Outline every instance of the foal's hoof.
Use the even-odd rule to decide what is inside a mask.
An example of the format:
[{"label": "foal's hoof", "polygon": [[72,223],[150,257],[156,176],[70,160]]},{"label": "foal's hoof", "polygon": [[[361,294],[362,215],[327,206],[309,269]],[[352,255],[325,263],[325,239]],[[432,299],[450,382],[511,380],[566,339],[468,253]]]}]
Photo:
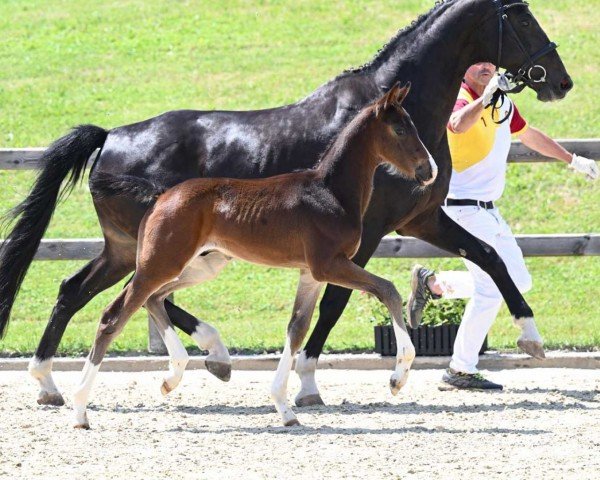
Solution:
[{"label": "foal's hoof", "polygon": [[545,354],[542,343],[538,341],[530,340],[523,340],[519,339],[517,342],[518,347],[524,352],[534,358],[539,359],[546,359]]},{"label": "foal's hoof", "polygon": [[299,421],[298,420],[294,418],[284,423],[285,428],[286,427],[299,426],[301,425]]},{"label": "foal's hoof", "polygon": [[406,383],[407,379],[407,378],[406,374],[403,378],[400,378],[397,374],[393,374],[391,375],[389,384],[392,395],[396,396],[402,388]]},{"label": "foal's hoof", "polygon": [[90,430],[90,428],[89,423],[85,422],[87,423],[75,424],[73,426],[74,429]]},{"label": "foal's hoof", "polygon": [[38,396],[37,403],[40,405],[63,406],[65,403],[63,398],[61,394],[57,392],[52,393],[44,391],[40,391]]},{"label": "foal's hoof", "polygon": [[160,389],[162,394],[165,395],[166,395],[171,392],[174,388],[175,387],[171,388],[168,384],[166,380],[162,382],[162,384]]},{"label": "foal's hoof", "polygon": [[229,381],[231,377],[231,365],[232,364],[218,361],[206,360],[205,363],[206,369],[212,374],[219,379],[225,382]]},{"label": "foal's hoof", "polygon": [[301,397],[299,394],[295,399],[295,405],[298,407],[305,407],[319,405],[325,405],[322,399],[318,393],[316,394],[311,394]]}]

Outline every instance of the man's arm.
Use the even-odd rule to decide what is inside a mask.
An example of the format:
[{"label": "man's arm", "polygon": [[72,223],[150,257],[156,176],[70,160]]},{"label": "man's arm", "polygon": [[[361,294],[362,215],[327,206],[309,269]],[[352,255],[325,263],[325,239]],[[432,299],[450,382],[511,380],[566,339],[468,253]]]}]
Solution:
[{"label": "man's arm", "polygon": [[455,133],[459,134],[468,131],[479,119],[484,108],[482,96],[456,111],[451,116],[449,122],[450,129]]},{"label": "man's arm", "polygon": [[468,131],[479,119],[484,108],[491,103],[493,95],[498,89],[499,75],[494,75],[482,93],[480,97],[456,111],[450,116],[449,124],[451,131],[458,134]]},{"label": "man's arm", "polygon": [[541,131],[531,126],[519,135],[519,139],[529,148],[543,155],[561,160],[569,164],[577,171],[587,175],[589,178],[594,179],[598,178],[600,171],[594,160],[592,160],[570,153],[554,140]]},{"label": "man's arm", "polygon": [[572,154],[570,153],[554,140],[538,129],[530,126],[522,134],[518,136],[522,143],[531,149],[545,156],[558,159],[570,164],[572,160]]}]

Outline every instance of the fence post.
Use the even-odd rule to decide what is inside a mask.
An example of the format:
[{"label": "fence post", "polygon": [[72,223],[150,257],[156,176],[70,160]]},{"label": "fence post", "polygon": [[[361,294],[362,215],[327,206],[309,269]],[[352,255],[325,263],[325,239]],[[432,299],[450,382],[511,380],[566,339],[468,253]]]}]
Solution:
[{"label": "fence post", "polygon": [[[150,314],[148,312],[148,352],[153,354],[157,354],[164,355],[168,354],[166,347],[153,320],[152,319]],[[167,297],[168,301],[174,302],[174,295],[172,294]]]}]

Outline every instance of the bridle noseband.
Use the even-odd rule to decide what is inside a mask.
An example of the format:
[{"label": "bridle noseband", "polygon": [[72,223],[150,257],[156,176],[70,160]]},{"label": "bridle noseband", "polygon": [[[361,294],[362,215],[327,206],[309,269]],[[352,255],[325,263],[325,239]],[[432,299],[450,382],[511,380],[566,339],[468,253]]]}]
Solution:
[{"label": "bridle noseband", "polygon": [[[508,69],[505,74],[511,83],[515,85],[509,92],[512,93],[517,93],[534,83],[541,83],[546,81],[546,71],[544,67],[535,63],[541,57],[557,49],[557,43],[550,42],[532,55],[528,53],[514,28],[508,19],[506,12],[509,9],[518,6],[528,8],[529,4],[525,1],[520,1],[506,5],[502,4],[502,0],[492,0],[497,12],[499,31],[498,54],[496,65],[497,72],[498,71],[501,59],[502,51],[503,31],[505,22],[515,42],[527,59],[518,69],[516,74]],[[532,76],[532,73],[540,72],[539,76]]]}]

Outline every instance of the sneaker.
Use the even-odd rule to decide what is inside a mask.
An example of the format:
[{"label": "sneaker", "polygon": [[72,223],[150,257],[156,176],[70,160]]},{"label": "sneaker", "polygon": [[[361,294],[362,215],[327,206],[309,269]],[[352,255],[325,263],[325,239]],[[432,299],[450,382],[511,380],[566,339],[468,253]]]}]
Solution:
[{"label": "sneaker", "polygon": [[423,314],[423,310],[430,299],[438,299],[442,296],[432,292],[427,285],[427,281],[435,272],[417,264],[413,268],[411,275],[411,290],[407,302],[407,319],[410,327],[414,329],[418,328],[421,323]]},{"label": "sneaker", "polygon": [[503,386],[490,381],[484,378],[480,373],[470,374],[456,371],[450,368],[448,368],[443,375],[441,383],[438,388],[443,391],[459,389],[462,390],[475,390],[479,391],[490,390],[502,390]]}]

